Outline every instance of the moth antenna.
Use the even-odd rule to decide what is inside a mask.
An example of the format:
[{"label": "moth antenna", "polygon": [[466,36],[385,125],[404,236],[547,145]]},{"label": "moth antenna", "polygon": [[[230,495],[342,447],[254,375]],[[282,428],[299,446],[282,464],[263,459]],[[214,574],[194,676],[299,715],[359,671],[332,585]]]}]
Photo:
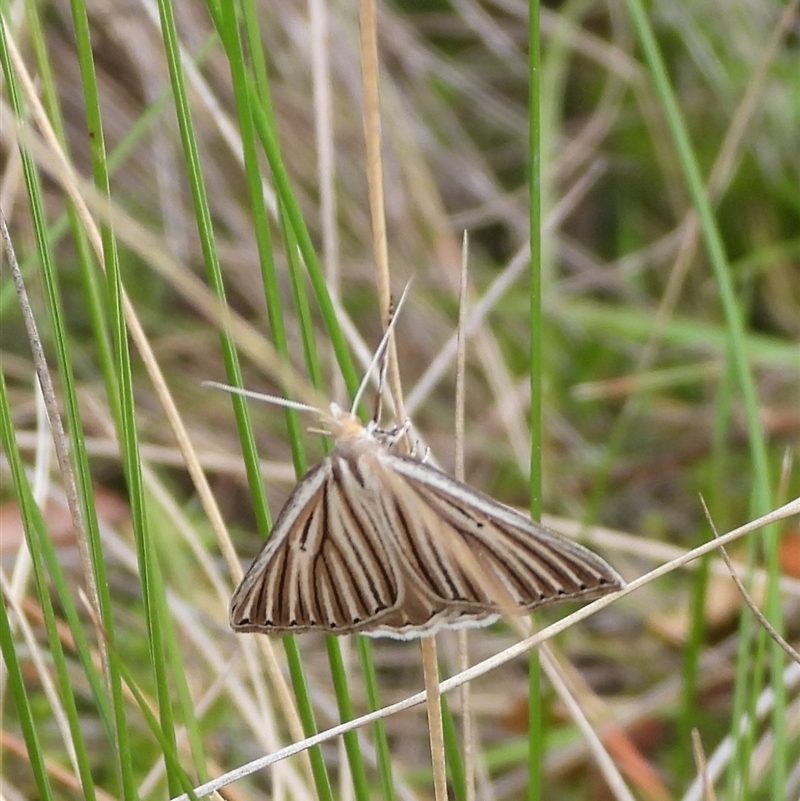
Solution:
[{"label": "moth antenna", "polygon": [[399,314],[406,297],[412,281],[408,281],[398,301],[384,333],[378,345],[371,361],[353,400],[351,407],[351,414],[355,415],[359,404],[368,384],[371,374],[384,355],[388,346],[389,339],[396,325]]},{"label": "moth antenna", "polygon": [[328,417],[327,413],[316,407],[301,402],[275,396],[265,394],[213,381],[208,380],[202,382],[202,386],[212,388],[219,389],[236,395],[303,412],[308,412],[316,414],[321,417]]},{"label": "moth antenna", "polygon": [[388,356],[388,350],[384,349],[379,375],[375,411],[373,420],[376,424],[381,420],[383,405],[383,394],[386,387],[386,380],[388,372],[389,361]]},{"label": "moth antenna", "polygon": [[[373,423],[378,424],[382,416],[383,404],[384,399],[383,394],[387,386],[387,378],[389,365],[388,348],[385,347],[382,354],[376,400],[375,411],[373,417]],[[393,321],[396,316],[399,307],[395,306],[394,302],[390,298],[389,319],[388,327],[391,327]]]}]

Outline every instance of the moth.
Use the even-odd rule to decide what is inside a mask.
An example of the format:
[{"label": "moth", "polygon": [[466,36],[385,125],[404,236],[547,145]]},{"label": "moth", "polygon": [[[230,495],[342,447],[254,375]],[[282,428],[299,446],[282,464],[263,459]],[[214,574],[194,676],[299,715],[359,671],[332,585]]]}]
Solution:
[{"label": "moth", "polygon": [[357,633],[403,639],[432,635],[439,630],[490,625],[503,614],[524,614],[557,602],[593,599],[624,587],[624,581],[613,568],[593,552],[566,539],[420,459],[399,451],[406,428],[381,429],[376,418],[365,426],[356,415],[359,398],[388,338],[389,328],[348,412],[331,403],[329,415],[293,402],[214,384],[232,391],[319,414],[336,443],[327,457],[302,477],[279,514],[267,540],[234,593],[230,606],[230,626],[236,631],[280,635],[317,631],[338,635]]}]

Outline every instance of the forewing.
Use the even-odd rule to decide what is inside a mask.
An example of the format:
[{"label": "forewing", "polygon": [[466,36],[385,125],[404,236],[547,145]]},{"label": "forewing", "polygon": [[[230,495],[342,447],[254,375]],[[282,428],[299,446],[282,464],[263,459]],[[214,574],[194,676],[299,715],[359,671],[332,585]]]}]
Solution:
[{"label": "forewing", "polygon": [[392,474],[402,480],[407,490],[396,489],[393,496],[404,500],[395,504],[396,525],[405,559],[412,565],[420,583],[443,602],[465,614],[522,612],[560,601],[593,599],[623,587],[625,582],[607,563],[591,551],[560,536],[436,469],[409,457],[385,453],[383,459]]},{"label": "forewing", "polygon": [[302,479],[283,508],[264,547],[247,572],[231,601],[230,622],[234,630],[281,634],[318,630],[340,634],[371,627],[397,610],[402,597],[395,554],[375,532],[375,504],[368,503],[372,494],[364,492],[364,478],[356,458],[343,457],[335,451]]}]

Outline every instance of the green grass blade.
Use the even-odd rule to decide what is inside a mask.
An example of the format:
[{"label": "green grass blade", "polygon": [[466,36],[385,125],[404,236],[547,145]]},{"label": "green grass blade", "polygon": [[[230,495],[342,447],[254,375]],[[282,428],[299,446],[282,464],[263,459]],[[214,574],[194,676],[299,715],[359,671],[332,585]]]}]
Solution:
[{"label": "green grass blade", "polygon": [[[4,373],[0,368],[0,438],[12,475],[30,553],[48,632],[48,640],[55,665],[70,725],[70,730],[78,761],[81,779],[87,798],[94,798],[94,787],[88,767],[85,746],[75,712],[75,701],[68,678],[64,687],[66,668],[57,632],[53,631],[53,612],[43,571],[32,533],[36,525],[36,519],[41,520],[16,444]],[[4,601],[0,606],[0,644],[9,688],[26,745],[29,763],[41,798],[49,800],[53,797],[36,723],[31,705],[31,698],[25,684],[7,611],[7,605]]]},{"label": "green grass blade", "polygon": [[[308,300],[303,281],[303,277],[296,257],[297,251],[293,229],[286,218],[283,202],[278,204],[286,248],[286,252],[295,303],[309,377],[314,387],[321,390],[323,383]],[[338,638],[328,636],[326,643],[333,684],[341,721],[351,720],[355,716],[347,679],[347,672]],[[360,801],[368,801],[370,796],[368,783],[357,734],[354,730],[343,736],[355,794]],[[378,753],[380,759],[382,755],[379,748]]]},{"label": "green grass blade", "polygon": [[[61,651],[60,636],[56,629],[50,599],[50,589],[44,576],[51,582],[69,630],[73,646],[95,700],[100,718],[103,723],[110,743],[115,743],[114,719],[109,706],[104,683],[94,666],[92,653],[81,618],[74,604],[71,586],[64,573],[60,558],[46,529],[40,512],[34,501],[13,435],[13,428],[2,428],[3,449],[11,469],[29,544],[29,548],[39,589],[39,596],[48,629],[50,647],[56,660]],[[4,409],[8,407],[8,396],[3,372],[0,369],[0,387]],[[68,682],[70,695],[72,685]]]},{"label": "green grass blade", "polygon": [[[704,558],[694,576],[692,586],[691,613],[691,627],[683,658],[682,704],[678,721],[678,738],[682,745],[678,750],[680,758],[678,774],[688,781],[697,772],[692,757],[692,728],[699,728],[698,714],[700,709],[698,694],[699,669],[706,629],[706,604],[709,575],[709,558]],[[708,483],[707,505],[715,519],[725,520],[726,499],[724,494],[728,427],[730,423],[735,379],[730,359],[720,387],[712,439],[712,469]],[[744,676],[737,686],[746,687],[746,680]],[[748,661],[739,659],[739,667],[745,666]],[[749,649],[750,636],[743,641]]]},{"label": "green grass blade", "polygon": [[440,697],[448,777],[452,787],[453,796],[456,801],[467,801],[467,786],[463,760],[461,753],[462,743],[453,716],[448,703],[446,703],[445,696]]},{"label": "green grass blade", "polygon": [[[325,384],[316,343],[312,315],[301,266],[298,260],[297,241],[285,211],[285,207],[281,201],[279,205],[279,215],[283,237],[286,244],[285,251],[296,311],[299,330],[302,342],[306,367],[312,386],[325,394]],[[325,438],[327,452],[328,438]]]},{"label": "green grass blade", "polygon": [[[111,377],[113,373],[113,355],[102,296],[101,280],[85,233],[74,205],[70,202],[65,213],[68,226],[61,226],[59,220],[47,231],[47,240],[51,250],[60,239],[60,233],[69,231],[75,246],[83,280],[86,303],[94,335],[94,343],[107,387],[112,388],[110,399],[114,413],[118,416],[118,402],[115,383]],[[43,88],[44,101],[56,135],[64,152],[69,153],[68,141],[54,76],[49,57],[50,52],[43,32],[37,4],[31,0],[26,1],[26,14]],[[87,508],[93,508],[93,502],[87,498]],[[83,461],[86,456],[80,456],[78,461]]]},{"label": "green grass blade", "polygon": [[[373,735],[378,758],[378,765],[382,795],[385,801],[394,801],[395,796],[391,757],[386,730],[381,721],[377,721],[373,726]],[[381,707],[376,671],[372,651],[366,637],[356,637],[356,646],[362,670],[368,709],[372,711]]]},{"label": "green grass blade", "polygon": [[[113,626],[98,527],[95,513],[91,478],[81,432],[82,426],[78,407],[56,274],[48,242],[41,186],[37,171],[29,154],[22,152],[22,160],[39,257],[47,295],[49,320],[57,355],[57,361],[64,397],[67,425],[73,457],[74,476],[81,505],[83,521],[92,563],[93,576],[86,576],[87,583],[96,587],[102,618],[113,638]],[[131,798],[133,791],[126,724],[119,677],[111,669],[108,676],[115,713],[116,754],[125,798]],[[19,89],[8,59],[8,51],[4,39],[0,43],[3,65],[10,102],[18,118],[24,119]],[[6,33],[3,27],[0,39]]]},{"label": "green grass blade", "polygon": [[[542,511],[542,381],[543,375],[542,264],[541,221],[542,208],[541,161],[542,142],[541,133],[541,87],[540,76],[541,66],[539,4],[537,0],[529,2],[528,61],[529,168],[528,181],[530,200],[530,354],[529,358],[531,399],[529,418],[531,444],[530,481],[530,512],[533,520],[540,520]],[[528,753],[529,773],[527,798],[531,801],[539,801],[542,792],[541,779],[544,751],[540,694],[540,668],[538,652],[532,651],[529,658],[529,720],[528,727],[529,749]]]},{"label": "green grass blade", "polygon": [[[221,303],[225,304],[224,282],[217,252],[207,193],[200,164],[200,159],[182,67],[177,35],[172,9],[169,3],[160,2],[163,37],[176,111],[188,173],[187,177],[192,194],[196,222],[209,283]],[[258,529],[265,537],[270,527],[267,502],[259,467],[254,435],[247,405],[242,398],[234,395],[231,399],[240,436],[241,446]],[[234,343],[226,331],[220,331],[220,341],[228,382],[237,386],[241,385],[241,371]]]},{"label": "green grass blade", "polygon": [[746,339],[741,311],[734,290],[728,261],[712,207],[709,200],[683,116],[676,100],[669,77],[649,20],[639,0],[627,0],[631,16],[651,70],[661,105],[664,109],[687,185],[700,220],[701,228],[718,288],[727,326],[726,334],[730,342],[739,385],[745,404],[746,418],[756,481],[759,512],[766,513],[769,509],[770,488],[769,477],[769,464],[764,436],[758,417],[758,402],[746,348]]},{"label": "green grass blade", "polygon": [[[348,672],[343,658],[341,645],[338,639],[329,635],[326,639],[326,647],[331,670],[331,676],[338,707],[340,720],[344,722],[356,718],[349,690],[347,678]],[[350,769],[354,794],[359,801],[369,801],[370,791],[356,731],[352,731],[343,735],[343,739]]]},{"label": "green grass blade", "polygon": [[[175,725],[163,632],[163,615],[166,607],[165,589],[159,580],[160,574],[155,563],[156,558],[148,527],[137,432],[130,350],[123,301],[123,291],[119,255],[113,230],[105,223],[101,228],[116,377],[120,401],[117,428],[132,517],[147,626],[151,665],[155,677],[159,717],[164,735],[176,750],[174,735]],[[103,125],[92,44],[86,8],[80,0],[73,0],[72,8],[77,50],[84,92],[94,182],[103,195],[111,196]],[[180,780],[168,767],[167,774],[170,791],[175,792],[181,787]]]},{"label": "green grass blade", "polygon": [[[298,711],[302,722],[305,735],[309,737],[317,733],[317,729],[312,706],[302,667],[302,658],[294,636],[284,636],[282,640],[287,656],[287,661],[293,686],[298,704]],[[308,749],[319,801],[333,801],[333,795],[325,763],[320,748]]]},{"label": "green grass blade", "polygon": [[[273,343],[279,355],[289,363],[288,347],[270,229],[270,223],[263,195],[255,137],[247,90],[247,77],[238,29],[236,6],[232,3],[222,5],[219,22],[222,27],[220,31],[226,50],[230,66],[244,153],[244,163],[254,221],[254,227]],[[297,412],[285,408],[286,425],[297,473],[302,475],[306,469],[301,436],[301,428]]]},{"label": "green grass blade", "polygon": [[[288,344],[283,319],[282,306],[273,256],[269,220],[263,197],[250,105],[252,97],[247,94],[248,77],[245,70],[244,57],[239,36],[235,4],[223,5],[220,10],[218,22],[230,65],[244,150],[245,166],[254,218],[256,236],[272,336],[277,352],[288,361]],[[284,638],[284,645],[303,727],[307,736],[317,732],[317,726],[303,671],[299,650],[293,638]],[[303,450],[299,420],[296,411],[285,409],[288,436],[291,444],[296,471],[300,476],[306,471],[306,462]],[[318,793],[322,798],[331,793],[330,782],[320,748],[311,750],[312,769]],[[269,99],[262,97],[262,102]]]},{"label": "green grass blade", "polygon": [[[653,317],[651,312],[633,308],[622,308],[606,303],[572,298],[564,300],[557,312],[559,318],[586,328],[589,336],[601,338],[609,342],[620,340],[645,343],[651,334]],[[664,327],[662,341],[668,347],[685,349],[704,355],[710,354],[721,359],[725,357],[728,350],[727,333],[718,325],[674,316]],[[785,342],[767,335],[749,332],[743,343],[745,356],[752,363],[761,368],[797,369],[797,349],[795,343]]]},{"label": "green grass blade", "polygon": [[[17,655],[5,604],[0,606],[0,648],[6,668],[8,685],[16,708],[18,720],[23,733],[30,765],[39,793],[39,797],[45,801],[49,801],[54,798],[48,776],[43,752],[39,740],[34,720]],[[3,391],[3,401],[0,406],[6,412],[5,395]]]},{"label": "green grass blade", "polygon": [[[146,724],[160,745],[167,771],[167,776],[171,784],[175,783],[180,791],[184,793],[192,800],[196,799],[191,781],[182,768],[172,732],[164,732],[162,722],[151,712],[149,703],[139,688],[132,675],[126,666],[124,660],[114,647],[110,651],[111,660],[115,662],[118,671],[124,680],[126,685],[133,696]],[[171,788],[169,792],[171,796],[177,795],[177,791]]]},{"label": "green grass blade", "polygon": [[[699,167],[696,155],[649,19],[640,0],[628,0],[628,8],[662,105],[688,189],[697,213],[723,309],[732,357],[743,404],[754,477],[754,515],[766,514],[771,508],[770,468],[765,436],[759,414],[759,404],[754,380],[745,349],[746,339],[742,315],[735,292],[724,245]],[[773,526],[763,537],[769,580],[766,595],[766,616],[779,632],[783,629],[779,588],[777,580],[780,573],[777,532]],[[776,742],[786,742],[786,692],[782,682],[774,682],[775,701],[772,717],[772,727]],[[784,791],[787,776],[786,749],[777,749],[772,766],[773,789],[777,798]],[[787,658],[779,645],[773,641],[769,649],[773,675],[782,675]],[[749,547],[758,548],[754,539]]]},{"label": "green grass blade", "polygon": [[289,177],[282,163],[276,134],[269,124],[266,113],[258,105],[258,99],[254,87],[250,84],[251,101],[256,129],[270,164],[278,191],[298,240],[298,244],[304,261],[340,368],[349,394],[354,395],[358,387],[359,379],[338,322],[335,310],[328,294],[323,273],[297,202],[293,194]]}]

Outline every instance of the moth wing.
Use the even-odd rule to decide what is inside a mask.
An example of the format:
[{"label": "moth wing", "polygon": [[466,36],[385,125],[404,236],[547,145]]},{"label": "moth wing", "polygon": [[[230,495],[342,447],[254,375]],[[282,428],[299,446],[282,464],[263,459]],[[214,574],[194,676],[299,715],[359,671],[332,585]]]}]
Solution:
[{"label": "moth wing", "polygon": [[403,561],[411,565],[419,583],[431,594],[466,616],[493,613],[520,613],[559,601],[592,599],[624,587],[624,581],[605,561],[591,551],[564,538],[431,466],[409,457],[393,454],[384,454],[391,472],[408,490],[393,492],[395,526],[399,534]]},{"label": "moth wing", "polygon": [[402,601],[402,588],[394,551],[372,533],[376,524],[374,504],[366,503],[356,460],[339,456],[335,451],[303,477],[282,509],[267,541],[242,580],[231,601],[230,622],[234,630],[281,634],[318,630],[339,633],[359,631],[396,612]]}]

